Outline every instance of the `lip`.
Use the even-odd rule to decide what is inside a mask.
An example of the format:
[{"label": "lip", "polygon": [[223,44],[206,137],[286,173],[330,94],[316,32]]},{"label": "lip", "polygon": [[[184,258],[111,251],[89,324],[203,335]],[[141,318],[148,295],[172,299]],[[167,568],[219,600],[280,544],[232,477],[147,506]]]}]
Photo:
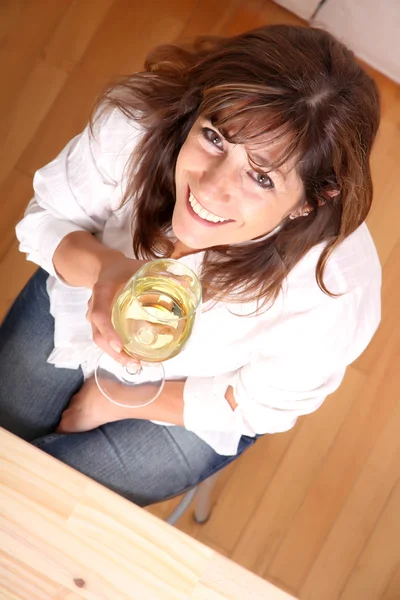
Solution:
[{"label": "lip", "polygon": [[234,221],[234,220],[230,219],[224,222],[218,222],[216,223],[203,219],[197,215],[193,209],[189,201],[190,194],[191,192],[190,188],[188,188],[186,204],[189,213],[194,220],[200,223],[204,226],[209,227],[216,227],[225,225]]}]

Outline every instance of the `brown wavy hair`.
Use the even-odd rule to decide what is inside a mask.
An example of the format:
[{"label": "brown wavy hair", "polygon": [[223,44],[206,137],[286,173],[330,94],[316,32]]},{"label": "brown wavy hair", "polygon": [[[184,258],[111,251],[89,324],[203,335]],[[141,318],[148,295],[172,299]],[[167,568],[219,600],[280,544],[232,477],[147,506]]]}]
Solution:
[{"label": "brown wavy hair", "polygon": [[285,150],[269,167],[274,168],[293,158],[304,187],[304,200],[312,209],[308,218],[284,219],[279,230],[266,239],[238,246],[220,246],[206,249],[201,277],[208,296],[238,302],[260,299],[263,305],[276,299],[286,276],[313,246],[324,242],[316,270],[316,280],[323,291],[332,296],[323,281],[324,270],[329,257],[338,245],[364,222],[370,209],[373,192],[369,161],[380,118],[379,96],[375,83],[358,64],[352,52],[328,32],[316,28],[277,25],[263,27],[230,38],[202,37],[190,45],[163,45],[150,52],[143,71],[120,79],[109,88],[94,107],[116,107],[143,127],[144,134],[129,166],[128,184],[123,203],[135,198],[133,242],[135,255],[150,259],[171,252],[171,242],[168,238],[175,201],[175,166],[179,152],[195,120],[201,115],[208,117],[230,142],[244,144],[258,140],[267,143],[286,139]]}]

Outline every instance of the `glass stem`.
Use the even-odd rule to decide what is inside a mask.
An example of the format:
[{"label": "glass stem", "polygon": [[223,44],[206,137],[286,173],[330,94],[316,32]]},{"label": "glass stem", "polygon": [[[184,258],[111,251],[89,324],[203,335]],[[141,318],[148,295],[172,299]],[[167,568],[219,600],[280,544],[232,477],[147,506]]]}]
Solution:
[{"label": "glass stem", "polygon": [[136,364],[138,365],[130,365],[125,367],[129,375],[137,375],[141,373],[142,369],[142,367],[140,363]]}]

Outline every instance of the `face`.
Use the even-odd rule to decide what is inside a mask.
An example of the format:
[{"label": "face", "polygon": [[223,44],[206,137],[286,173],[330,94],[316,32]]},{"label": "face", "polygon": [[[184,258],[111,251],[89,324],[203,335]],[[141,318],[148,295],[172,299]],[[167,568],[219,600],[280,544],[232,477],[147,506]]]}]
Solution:
[{"label": "face", "polygon": [[288,165],[280,167],[280,172],[272,171],[264,174],[257,171],[249,164],[248,150],[260,165],[263,157],[273,158],[280,149],[278,146],[257,149],[227,142],[219,131],[208,121],[201,116],[194,124],[179,154],[175,171],[176,191],[176,201],[172,221],[173,231],[177,238],[190,248],[203,249],[218,245],[230,245],[248,241],[267,234],[279,225],[289,214],[300,215],[305,209],[302,201],[303,189],[301,181],[295,170]]}]

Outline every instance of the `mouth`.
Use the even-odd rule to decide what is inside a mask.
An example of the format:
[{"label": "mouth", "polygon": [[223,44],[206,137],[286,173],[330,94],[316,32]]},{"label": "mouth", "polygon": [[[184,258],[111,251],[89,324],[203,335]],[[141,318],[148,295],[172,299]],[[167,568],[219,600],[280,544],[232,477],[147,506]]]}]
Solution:
[{"label": "mouth", "polygon": [[212,213],[204,208],[197,200],[189,189],[188,191],[187,206],[189,212],[194,219],[199,222],[206,226],[219,227],[227,223],[233,222],[233,219],[225,218],[219,216]]}]

